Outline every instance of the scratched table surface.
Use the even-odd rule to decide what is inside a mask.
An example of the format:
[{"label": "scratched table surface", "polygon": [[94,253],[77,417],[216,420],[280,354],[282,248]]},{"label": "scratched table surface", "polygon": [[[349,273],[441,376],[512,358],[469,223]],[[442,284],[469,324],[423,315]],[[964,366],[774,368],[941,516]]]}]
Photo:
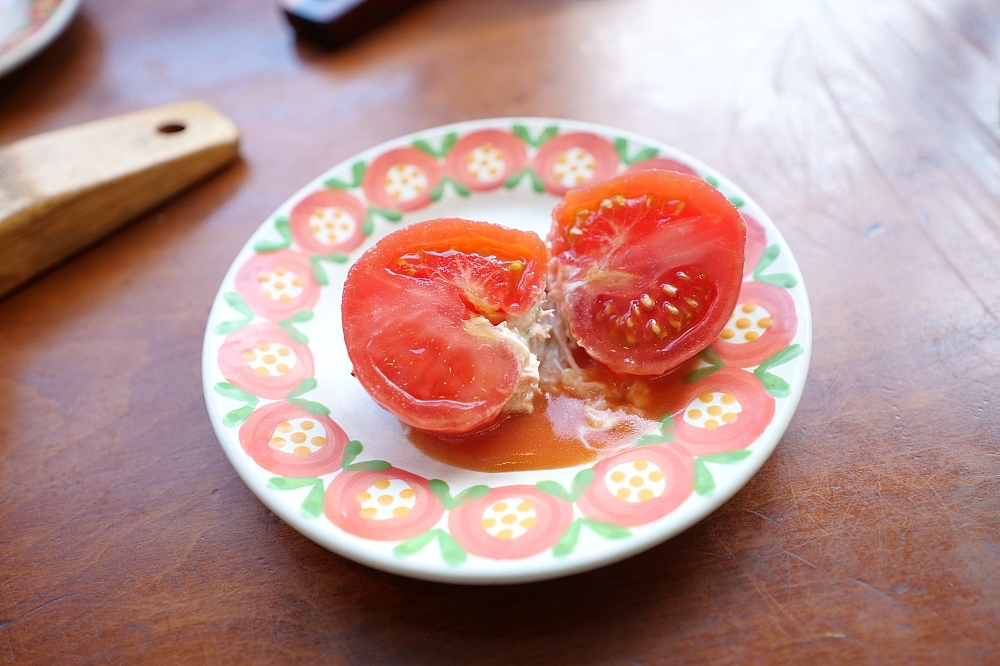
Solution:
[{"label": "scratched table surface", "polygon": [[[296,42],[273,0],[84,1],[81,13],[50,50],[0,82],[0,143],[78,122],[187,98],[205,99],[231,116],[243,129],[242,160],[0,302],[0,663],[274,662],[359,664],[960,663],[995,663],[1000,642],[1000,414],[1000,4],[986,0],[759,0],[590,0],[428,1],[338,53]],[[248,491],[225,458],[208,421],[200,381],[201,344],[210,302],[239,247],[274,208],[322,170],[381,140],[456,120],[513,115],[559,116],[599,122],[650,135],[702,159],[741,185],[772,215],[794,250],[811,294],[815,332],[811,372],[799,410],[774,455],[743,491],[700,524],[642,555],[584,575],[512,587],[459,587],[415,581],[372,570],[325,551],[276,518]]]}]

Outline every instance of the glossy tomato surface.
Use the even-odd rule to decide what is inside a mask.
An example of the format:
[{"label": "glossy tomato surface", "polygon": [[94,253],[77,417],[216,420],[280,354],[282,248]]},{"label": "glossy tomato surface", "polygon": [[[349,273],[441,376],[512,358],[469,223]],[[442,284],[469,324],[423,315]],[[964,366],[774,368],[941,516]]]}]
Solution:
[{"label": "glossy tomato surface", "polygon": [[525,354],[504,330],[508,317],[532,319],[544,294],[548,253],[537,234],[461,219],[441,219],[413,224],[383,238],[351,267],[345,283],[342,312],[345,340],[355,375],[374,400],[410,426],[438,433],[461,435],[494,422],[519,385]]},{"label": "glossy tomato surface", "polygon": [[572,337],[588,354],[617,373],[652,376],[668,372],[710,344],[719,335],[736,304],[742,278],[746,227],[737,209],[716,189],[696,177],[672,171],[649,170],[625,174],[590,187],[570,191],[553,213],[553,225],[549,236],[553,257],[551,270],[553,294]]}]

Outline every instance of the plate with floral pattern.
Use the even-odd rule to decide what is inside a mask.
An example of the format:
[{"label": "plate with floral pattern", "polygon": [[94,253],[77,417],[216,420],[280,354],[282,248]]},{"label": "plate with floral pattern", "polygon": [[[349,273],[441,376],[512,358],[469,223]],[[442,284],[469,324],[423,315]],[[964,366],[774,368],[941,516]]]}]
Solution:
[{"label": "plate with floral pattern", "polygon": [[79,0],[0,0],[0,76],[12,70],[38,53],[57,37],[68,25],[78,8]]},{"label": "plate with floral pattern", "polygon": [[[211,309],[203,349],[203,383],[209,415],[226,455],[251,491],[279,517],[311,540],[343,556],[384,571],[432,581],[483,584],[526,582],[573,574],[618,561],[665,541],[708,515],[736,493],[766,461],[787,428],[805,385],[811,346],[811,314],[801,274],[789,247],[770,218],[740,189],[706,164],[655,140],[623,130],[583,122],[545,118],[502,118],[459,123],[422,131],[381,144],[332,167],[281,205],[250,238],[228,271]],[[683,408],[661,416],[630,445],[587,464],[568,468],[488,473],[450,466],[424,455],[409,442],[399,421],[376,405],[352,375],[341,330],[340,307],[344,280],[350,264],[377,240],[405,224],[440,217],[464,217],[547,234],[551,211],[568,189],[633,169],[670,168],[702,177],[739,207],[748,227],[744,280],[737,308],[719,339],[703,351],[684,380]]]}]

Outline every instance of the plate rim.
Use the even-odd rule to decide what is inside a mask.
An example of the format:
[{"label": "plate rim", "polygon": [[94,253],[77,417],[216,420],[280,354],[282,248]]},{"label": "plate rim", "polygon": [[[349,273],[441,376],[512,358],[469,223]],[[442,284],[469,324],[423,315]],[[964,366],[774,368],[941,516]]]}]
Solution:
[{"label": "plate rim", "polygon": [[[771,456],[783,437],[797,409],[806,385],[812,352],[812,314],[806,286],[797,261],[783,234],[767,213],[738,186],[713,167],[658,139],[610,125],[550,116],[502,116],[454,122],[422,129],[389,139],[353,154],[326,169],[288,197],[254,229],[234,257],[215,294],[208,317],[202,348],[202,387],[209,419],[221,447],[243,482],[260,501],[296,531],[327,550],[375,569],[415,579],[453,584],[488,585],[526,583],[573,575],[600,568],[631,557],[668,540],[708,517],[743,488]],[[209,324],[214,320],[225,285],[239,269],[238,260],[260,230],[291,202],[300,200],[332,175],[367,155],[377,155],[393,148],[411,144],[413,140],[446,133],[510,127],[518,122],[536,125],[553,124],[568,125],[569,131],[592,131],[605,136],[617,136],[646,145],[664,148],[700,171],[718,176],[720,185],[751,202],[767,217],[798,275],[802,304],[797,338],[801,337],[802,353],[794,375],[789,382],[792,391],[785,401],[785,409],[773,418],[768,427],[777,426],[773,439],[751,450],[751,456],[741,462],[733,475],[707,499],[697,511],[656,528],[655,521],[643,526],[626,541],[616,541],[618,545],[576,562],[560,560],[527,571],[486,573],[457,569],[430,569],[410,560],[385,558],[366,545],[367,540],[328,526],[320,530],[323,521],[305,522],[291,506],[268,493],[256,477],[256,464],[246,453],[228,450],[221,422],[213,413],[209,365],[217,359],[209,354],[215,334]],[[593,466],[598,460],[579,467]]]},{"label": "plate rim", "polygon": [[66,29],[79,8],[80,0],[61,0],[60,3],[40,28],[30,34],[5,53],[0,53],[0,78],[18,68],[43,50],[52,42]]}]

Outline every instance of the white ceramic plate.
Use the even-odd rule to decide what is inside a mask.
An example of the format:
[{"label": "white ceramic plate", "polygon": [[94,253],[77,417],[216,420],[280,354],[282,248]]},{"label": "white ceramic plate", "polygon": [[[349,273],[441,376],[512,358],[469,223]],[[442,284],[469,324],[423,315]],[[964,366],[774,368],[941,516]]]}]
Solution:
[{"label": "white ceramic plate", "polygon": [[[657,141],[612,127],[548,118],[503,118],[467,122],[426,130],[379,145],[332,168],[291,197],[257,230],[231,266],[212,307],[204,343],[203,380],[209,415],[226,454],[245,483],[276,514],[314,542],[365,565],[415,578],[460,583],[512,583],[558,577],[606,565],[650,548],[701,520],[737,492],[766,461],[789,424],[805,384],[811,348],[811,319],[805,287],[792,253],[769,217],[738,188],[709,167]],[[650,165],[690,171],[714,184],[740,208],[748,223],[747,268],[739,306],[723,337],[701,355],[700,369],[690,375],[684,408],[668,415],[628,449],[594,463],[571,468],[490,474],[452,467],[427,457],[409,443],[397,419],[377,406],[353,377],[341,332],[340,303],[347,268],[364,250],[401,225],[432,218],[457,216],[547,233],[551,211],[567,186]]]},{"label": "white ceramic plate", "polygon": [[8,73],[34,56],[49,44],[66,28],[78,9],[79,0],[63,0],[59,2],[52,0],[0,0],[0,76]]}]

